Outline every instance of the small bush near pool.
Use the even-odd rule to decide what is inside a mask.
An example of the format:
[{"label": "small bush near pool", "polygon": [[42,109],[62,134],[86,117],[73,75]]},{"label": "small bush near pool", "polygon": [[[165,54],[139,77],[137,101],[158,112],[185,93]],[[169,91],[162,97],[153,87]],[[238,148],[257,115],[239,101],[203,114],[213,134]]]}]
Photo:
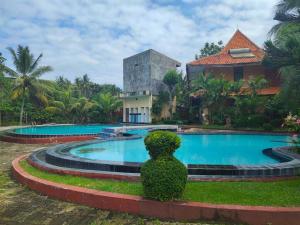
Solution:
[{"label": "small bush near pool", "polygon": [[174,157],[161,157],[155,160],[153,159],[148,160],[143,166],[141,170],[142,181],[144,190],[145,197],[161,201],[165,201],[173,199],[180,198],[182,195],[185,188],[187,177],[187,171],[184,165],[178,160]]},{"label": "small bush near pool", "polygon": [[166,156],[173,155],[173,154],[178,147],[179,149],[180,143],[180,139],[177,135],[177,134],[172,132],[166,131],[154,131],[147,135],[145,139],[144,138],[144,142],[151,158],[155,159],[162,154]]},{"label": "small bush near pool", "polygon": [[166,201],[179,198],[181,197],[184,191],[186,185],[187,179],[187,170],[184,164],[183,164],[172,155],[180,145],[180,139],[175,133],[163,131],[157,131],[149,134],[145,139],[145,144],[151,158],[142,166],[141,171],[141,175],[144,193],[145,197],[161,201]]}]

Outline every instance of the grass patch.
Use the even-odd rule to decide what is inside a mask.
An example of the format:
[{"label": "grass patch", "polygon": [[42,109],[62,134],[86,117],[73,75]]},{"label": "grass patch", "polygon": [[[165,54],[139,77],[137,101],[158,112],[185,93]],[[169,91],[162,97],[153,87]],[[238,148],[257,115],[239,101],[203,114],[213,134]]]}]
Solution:
[{"label": "grass patch", "polygon": [[[224,204],[254,205],[271,206],[300,206],[300,177],[299,179],[291,180],[268,182],[188,182],[183,196],[181,200],[196,201],[209,203]],[[20,162],[21,167],[31,175],[54,182],[89,188],[98,190],[125,194],[134,195],[143,195],[143,190],[140,182],[113,181],[111,180],[96,179],[65,175],[52,174],[33,167],[24,160]]]}]

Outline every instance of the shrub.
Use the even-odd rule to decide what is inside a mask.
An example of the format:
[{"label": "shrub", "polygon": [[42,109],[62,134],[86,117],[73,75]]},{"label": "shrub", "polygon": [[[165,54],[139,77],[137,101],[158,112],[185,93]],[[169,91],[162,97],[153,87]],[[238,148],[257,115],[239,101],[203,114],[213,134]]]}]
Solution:
[{"label": "shrub", "polygon": [[172,156],[165,156],[155,159],[150,159],[142,166],[141,171],[141,176],[144,192],[145,197],[161,201],[166,201],[174,199],[181,197],[185,188],[186,183],[187,179],[187,170],[185,166],[178,160]]},{"label": "shrub", "polygon": [[154,159],[161,155],[167,156],[171,156],[180,145],[180,139],[175,133],[167,131],[154,131],[147,135],[144,141],[147,151],[148,151],[151,158]]},{"label": "shrub", "polygon": [[262,126],[264,130],[269,131],[273,130],[273,126],[269,123],[264,123]]}]

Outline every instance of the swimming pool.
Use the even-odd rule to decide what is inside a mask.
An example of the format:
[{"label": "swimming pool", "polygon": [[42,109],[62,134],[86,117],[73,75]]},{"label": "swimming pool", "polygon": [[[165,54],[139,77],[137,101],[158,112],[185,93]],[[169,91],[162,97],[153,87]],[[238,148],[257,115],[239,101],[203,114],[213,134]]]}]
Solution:
[{"label": "swimming pool", "polygon": [[61,125],[41,126],[37,126],[21,128],[18,128],[13,131],[15,134],[26,135],[36,136],[37,135],[41,135],[41,136],[45,135],[49,136],[50,135],[60,136],[65,135],[93,135],[98,134],[104,129],[109,127],[116,126],[117,125],[103,124],[97,124],[95,125]]},{"label": "swimming pool", "polygon": [[[176,151],[175,156],[185,164],[225,165],[261,165],[278,163],[278,161],[262,153],[265,148],[288,146],[289,136],[281,135],[247,134],[196,134],[194,135],[180,135],[181,141],[181,147]],[[141,163],[149,159],[148,153],[145,148],[143,138],[138,139],[107,141],[89,144],[70,149],[70,154],[76,157],[92,160],[123,162],[136,162]],[[130,133],[137,133],[145,135],[147,131],[133,131]]]}]

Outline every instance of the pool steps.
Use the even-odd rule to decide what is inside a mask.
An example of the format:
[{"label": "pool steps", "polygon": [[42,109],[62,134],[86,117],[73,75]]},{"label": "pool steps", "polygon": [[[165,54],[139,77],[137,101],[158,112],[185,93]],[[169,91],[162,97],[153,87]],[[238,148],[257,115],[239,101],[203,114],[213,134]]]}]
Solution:
[{"label": "pool steps", "polygon": [[178,125],[138,125],[134,126],[128,126],[112,127],[106,128],[101,132],[99,134],[100,137],[105,139],[108,138],[119,136],[131,130],[146,130],[144,129],[151,130],[170,130],[178,132],[180,129]]}]

